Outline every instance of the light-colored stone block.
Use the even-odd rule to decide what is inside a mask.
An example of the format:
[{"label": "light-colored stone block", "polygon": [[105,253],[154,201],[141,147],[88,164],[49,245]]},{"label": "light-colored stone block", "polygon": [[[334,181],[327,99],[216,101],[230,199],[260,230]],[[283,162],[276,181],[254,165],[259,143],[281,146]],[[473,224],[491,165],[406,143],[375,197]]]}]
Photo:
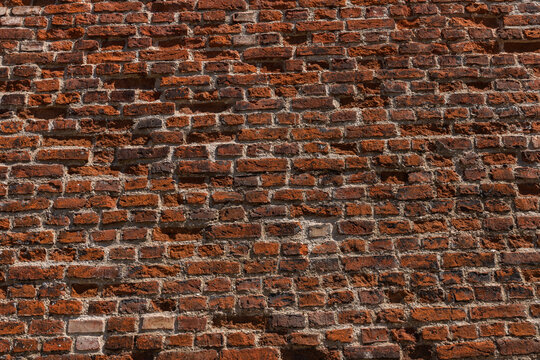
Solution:
[{"label": "light-colored stone block", "polygon": [[100,333],[104,332],[105,327],[105,323],[103,319],[79,319],[75,320],[70,320],[68,324],[68,333]]},{"label": "light-colored stone block", "polygon": [[237,13],[233,14],[232,19],[235,22],[250,22],[252,23],[256,21],[257,14],[254,12],[240,12],[242,13]]},{"label": "light-colored stone block", "polygon": [[13,15],[18,16],[39,15],[41,11],[42,7],[36,6],[17,6],[12,8],[11,13]]},{"label": "light-colored stone block", "polygon": [[234,45],[247,46],[252,45],[256,45],[257,41],[255,36],[253,35],[236,35],[238,36],[233,36],[232,40]]},{"label": "light-colored stone block", "polygon": [[76,339],[76,341],[75,346],[78,351],[94,351],[99,350],[101,346],[100,343],[100,338],[98,337],[81,336]]},{"label": "light-colored stone block", "polygon": [[142,330],[173,330],[175,321],[174,317],[170,316],[152,316],[150,317],[144,317],[142,324]]},{"label": "light-colored stone block", "polygon": [[321,224],[323,225],[318,225],[310,226],[308,230],[308,235],[310,238],[314,238],[323,237],[330,235],[331,231],[331,225],[329,224]]}]

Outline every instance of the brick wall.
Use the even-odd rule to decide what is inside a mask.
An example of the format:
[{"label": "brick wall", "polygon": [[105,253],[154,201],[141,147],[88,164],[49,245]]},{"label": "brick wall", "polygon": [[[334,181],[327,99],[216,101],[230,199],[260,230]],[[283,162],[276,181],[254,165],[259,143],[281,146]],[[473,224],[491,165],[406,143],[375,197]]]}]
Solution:
[{"label": "brick wall", "polygon": [[99,360],[215,360],[452,359],[456,358],[535,359],[540,355],[539,151],[540,147],[540,1],[362,0],[178,0],[170,1],[0,0],[0,359]]}]

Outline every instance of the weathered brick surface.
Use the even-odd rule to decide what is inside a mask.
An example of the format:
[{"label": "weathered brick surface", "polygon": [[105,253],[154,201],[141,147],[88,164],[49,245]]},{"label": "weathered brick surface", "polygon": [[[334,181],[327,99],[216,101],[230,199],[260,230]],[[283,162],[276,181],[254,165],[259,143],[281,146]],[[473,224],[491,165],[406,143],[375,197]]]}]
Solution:
[{"label": "weathered brick surface", "polygon": [[460,359],[537,359],[540,355],[540,255],[538,239],[540,232],[540,1],[363,0],[0,0],[0,359],[83,360],[196,359],[247,360]]}]

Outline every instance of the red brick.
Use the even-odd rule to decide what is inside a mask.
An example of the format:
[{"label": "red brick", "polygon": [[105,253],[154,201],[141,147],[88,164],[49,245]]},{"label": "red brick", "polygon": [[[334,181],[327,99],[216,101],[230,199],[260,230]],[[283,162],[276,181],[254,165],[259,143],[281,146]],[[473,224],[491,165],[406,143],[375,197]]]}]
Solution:
[{"label": "red brick", "polygon": [[354,359],[373,358],[396,359],[400,358],[399,346],[395,345],[379,345],[377,346],[367,346],[345,347],[344,352],[345,358],[353,360]]},{"label": "red brick", "polygon": [[0,322],[0,334],[4,335],[19,335],[24,333],[25,331],[25,325],[23,322],[13,321],[4,321]]},{"label": "red brick", "polygon": [[536,354],[540,353],[540,341],[537,339],[498,339],[497,343],[499,350],[502,355],[521,355]]},{"label": "red brick", "polygon": [[495,345],[490,341],[482,341],[480,342],[465,342],[456,344],[448,345],[443,345],[437,346],[437,353],[440,358],[443,359],[470,358],[468,357],[492,356],[495,351]]},{"label": "red brick", "polygon": [[462,320],[467,316],[464,310],[457,308],[447,308],[437,307],[433,308],[425,307],[420,308],[416,308],[411,311],[411,317],[418,321],[429,322],[433,321]]},{"label": "red brick", "polygon": [[234,10],[243,10],[248,6],[244,0],[218,0],[214,1],[206,0],[202,0],[198,2],[198,9],[205,9],[203,10],[211,9]]},{"label": "red brick", "polygon": [[28,329],[28,333],[32,335],[45,335],[49,336],[54,335],[58,335],[62,334],[65,326],[64,322],[60,320],[32,320],[30,324]]},{"label": "red brick", "polygon": [[517,318],[525,316],[525,314],[523,306],[517,305],[496,305],[492,306],[480,306],[474,307],[470,309],[470,315],[472,320],[495,318]]},{"label": "red brick", "polygon": [[286,171],[287,167],[287,163],[286,159],[257,159],[249,160],[239,160],[237,163],[237,171],[247,173],[254,172],[258,173],[258,172],[281,171]]}]

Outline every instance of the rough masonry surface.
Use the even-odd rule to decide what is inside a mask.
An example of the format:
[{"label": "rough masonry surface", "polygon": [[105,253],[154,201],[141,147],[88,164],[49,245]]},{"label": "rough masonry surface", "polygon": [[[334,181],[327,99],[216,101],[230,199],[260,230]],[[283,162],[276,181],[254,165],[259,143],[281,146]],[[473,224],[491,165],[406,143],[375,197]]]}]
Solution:
[{"label": "rough masonry surface", "polygon": [[540,254],[539,250],[540,136],[540,1],[381,0],[175,0],[171,1],[29,0],[0,0],[0,358],[56,360],[203,360],[514,359],[534,360],[540,356]]}]

